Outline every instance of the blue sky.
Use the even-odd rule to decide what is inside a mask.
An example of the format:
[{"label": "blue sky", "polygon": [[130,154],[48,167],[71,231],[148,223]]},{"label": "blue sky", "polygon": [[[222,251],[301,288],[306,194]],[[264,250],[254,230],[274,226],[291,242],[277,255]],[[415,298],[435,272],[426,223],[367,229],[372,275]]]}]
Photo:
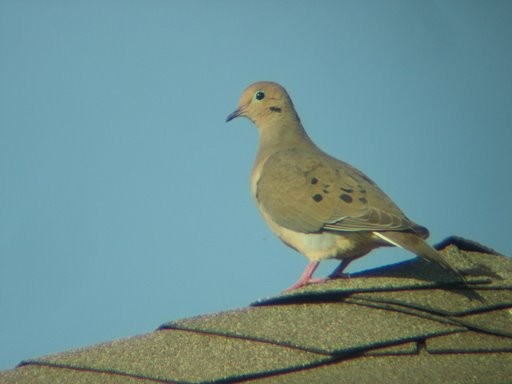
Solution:
[{"label": "blue sky", "polygon": [[[257,131],[248,120],[223,121],[235,109],[242,90],[253,81],[274,80],[286,86],[309,134],[321,148],[363,170],[395,200],[409,217],[430,229],[432,244],[450,235],[466,236],[511,256],[512,202],[511,154],[512,130],[512,3],[508,1],[264,1],[27,1],[2,0],[0,8],[0,370],[12,367],[23,359],[152,331],[164,321],[245,306],[260,298],[276,294],[298,279],[307,260],[282,244],[269,232],[249,195],[249,176],[257,145]],[[412,256],[402,250],[378,250],[351,265],[350,272],[399,261]],[[327,274],[337,263],[325,262],[318,274]]]}]

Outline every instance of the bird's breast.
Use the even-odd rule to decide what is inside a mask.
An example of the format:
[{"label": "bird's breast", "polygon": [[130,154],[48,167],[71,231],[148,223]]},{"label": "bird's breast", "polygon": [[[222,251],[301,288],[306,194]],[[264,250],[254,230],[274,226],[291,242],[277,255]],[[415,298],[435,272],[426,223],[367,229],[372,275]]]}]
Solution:
[{"label": "bird's breast", "polygon": [[349,257],[354,254],[358,254],[360,243],[358,234],[354,233],[336,233],[328,231],[323,231],[312,233],[306,233],[292,230],[284,227],[276,223],[265,210],[261,204],[257,204],[259,210],[265,221],[271,230],[287,245],[304,255],[311,261],[318,261],[326,259],[335,258]]}]

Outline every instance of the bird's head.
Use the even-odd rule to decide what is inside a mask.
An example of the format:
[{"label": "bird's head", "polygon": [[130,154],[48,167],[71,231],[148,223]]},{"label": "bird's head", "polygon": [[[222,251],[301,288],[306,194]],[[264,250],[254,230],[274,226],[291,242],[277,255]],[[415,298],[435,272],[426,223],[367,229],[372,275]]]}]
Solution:
[{"label": "bird's head", "polygon": [[276,83],[267,81],[254,83],[247,87],[243,92],[240,98],[239,105],[237,109],[227,117],[226,121],[228,122],[237,117],[242,116],[248,118],[259,127],[261,125],[273,120],[291,116],[298,118],[289,95],[283,87]]}]

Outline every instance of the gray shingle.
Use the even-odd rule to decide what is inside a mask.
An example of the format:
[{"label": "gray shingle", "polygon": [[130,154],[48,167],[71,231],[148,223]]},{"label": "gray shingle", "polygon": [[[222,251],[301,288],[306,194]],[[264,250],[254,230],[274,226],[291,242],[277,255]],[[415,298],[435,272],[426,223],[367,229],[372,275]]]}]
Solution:
[{"label": "gray shingle", "polygon": [[[55,355],[32,360],[26,363],[82,370],[92,370],[155,380],[199,383],[220,380],[247,375],[258,375],[262,373],[294,369],[331,360],[331,357],[297,349],[286,348],[275,344],[259,342],[242,338],[227,337],[180,330],[167,331],[162,330],[146,335],[99,345],[89,348]],[[265,358],[253,358],[258,355]]]},{"label": "gray shingle", "polygon": [[444,334],[465,329],[457,325],[448,324],[395,311],[377,308],[370,310],[364,305],[340,303],[295,304],[276,306],[268,306],[211,316],[203,317],[165,325],[164,328],[183,329],[264,341],[320,353],[337,354],[346,354],[352,351],[359,351],[407,341],[427,335],[435,335]]},{"label": "gray shingle", "polygon": [[378,356],[366,357],[344,360],[334,364],[325,365],[311,369],[293,372],[285,375],[277,375],[252,381],[251,384],[300,384],[323,383],[364,384],[387,383],[428,384],[473,384],[510,383],[512,375],[512,354],[508,353],[464,354],[430,354],[421,352],[415,355],[401,356]]},{"label": "gray shingle", "polygon": [[199,383],[213,382],[296,383],[327,382],[362,383],[386,382],[401,383],[498,383],[507,382],[512,376],[512,260],[475,244],[456,237],[453,244],[445,240],[443,252],[460,268],[471,273],[469,287],[462,286],[435,265],[417,259],[356,274],[349,279],[340,279],[262,300],[246,308],[166,323],[153,333],[26,361],[14,370],[0,372],[0,383],[152,383],[156,382]]}]

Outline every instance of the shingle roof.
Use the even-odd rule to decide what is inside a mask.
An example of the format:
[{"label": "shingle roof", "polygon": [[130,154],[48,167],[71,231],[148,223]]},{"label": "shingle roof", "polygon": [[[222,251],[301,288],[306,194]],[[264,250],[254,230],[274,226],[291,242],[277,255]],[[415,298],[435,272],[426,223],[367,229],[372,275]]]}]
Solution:
[{"label": "shingle roof", "polygon": [[462,270],[471,271],[469,282],[472,289],[461,286],[437,266],[417,259],[355,274],[350,279],[338,279],[260,301],[246,308],[170,322],[149,334],[25,361],[13,370],[0,372],[0,383],[224,383],[228,382],[275,383],[388,383],[502,383],[512,381],[512,260],[475,243],[452,237],[439,244],[448,258]]}]

